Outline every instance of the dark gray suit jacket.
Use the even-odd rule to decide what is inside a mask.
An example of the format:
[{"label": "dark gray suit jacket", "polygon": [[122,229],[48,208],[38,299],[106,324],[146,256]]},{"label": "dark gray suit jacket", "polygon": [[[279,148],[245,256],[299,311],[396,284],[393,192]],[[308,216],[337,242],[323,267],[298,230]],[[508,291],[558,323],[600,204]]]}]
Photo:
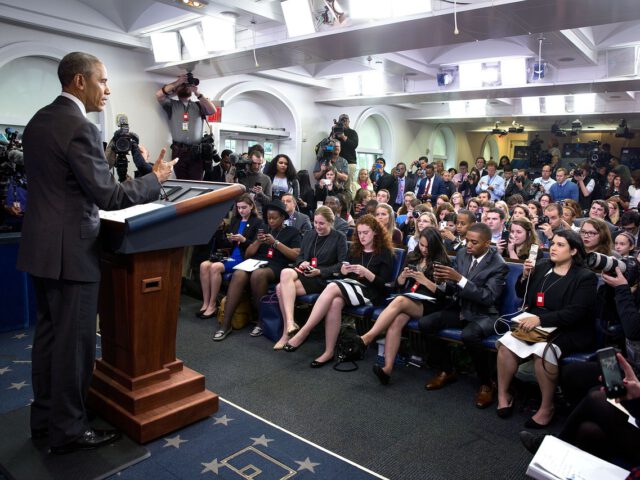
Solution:
[{"label": "dark gray suit jacket", "polygon": [[155,200],[159,197],[160,185],[155,174],[118,184],[110,173],[98,129],[82,115],[77,105],[67,98],[60,96],[36,113],[24,130],[23,141],[25,165],[29,183],[28,196],[29,208],[25,215],[17,267],[38,277],[88,282],[97,282],[100,278],[98,237],[100,228],[98,209],[115,210]]},{"label": "dark gray suit jacket", "polygon": [[308,231],[312,229],[312,224],[311,226],[310,218],[306,215],[300,212],[296,211],[293,217],[293,223],[288,225],[296,229],[303,235]]},{"label": "dark gray suit jacket", "polygon": [[466,248],[458,249],[453,267],[468,280],[464,288],[450,282],[447,283],[447,292],[457,295],[463,318],[470,320],[474,317],[483,316],[498,317],[498,304],[504,289],[508,272],[508,267],[504,260],[494,247],[490,248],[483,260],[468,274],[473,257],[467,253]]}]

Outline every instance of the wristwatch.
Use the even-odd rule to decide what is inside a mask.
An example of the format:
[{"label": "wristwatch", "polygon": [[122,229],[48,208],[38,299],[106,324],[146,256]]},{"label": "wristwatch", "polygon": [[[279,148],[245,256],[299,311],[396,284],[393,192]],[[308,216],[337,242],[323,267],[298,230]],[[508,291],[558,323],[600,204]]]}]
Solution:
[{"label": "wristwatch", "polygon": [[277,246],[278,246],[280,242],[276,240],[275,240],[272,246],[274,247],[272,248],[277,248]]}]

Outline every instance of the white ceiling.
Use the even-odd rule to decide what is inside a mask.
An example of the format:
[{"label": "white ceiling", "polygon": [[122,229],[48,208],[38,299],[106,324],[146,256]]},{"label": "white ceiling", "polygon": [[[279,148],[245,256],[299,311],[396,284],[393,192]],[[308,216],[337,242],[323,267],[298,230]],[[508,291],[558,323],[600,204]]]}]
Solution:
[{"label": "white ceiling", "polygon": [[[196,22],[204,15],[218,16],[225,12],[236,17],[236,50],[212,55],[208,58],[176,64],[155,65],[150,54],[147,71],[172,75],[180,73],[188,66],[201,78],[248,74],[272,77],[314,89],[317,101],[329,105],[353,106],[389,104],[412,110],[410,118],[422,122],[461,121],[450,117],[445,101],[489,98],[488,117],[464,120],[480,129],[499,120],[506,124],[519,117],[521,96],[566,95],[578,93],[596,93],[598,114],[581,117],[584,124],[612,127],[623,115],[633,125],[640,124],[639,104],[640,78],[636,76],[613,77],[607,66],[608,49],[640,45],[640,8],[636,0],[465,0],[456,5],[459,34],[454,33],[453,1],[433,0],[433,11],[426,14],[368,22],[347,21],[343,26],[322,28],[319,33],[291,39],[287,35],[280,0],[211,0],[205,9],[197,10],[171,0],[0,0],[0,18],[10,22],[81,37],[86,37],[133,49],[150,49],[148,33]],[[435,76],[443,67],[481,59],[498,59],[506,57],[536,58],[541,37],[543,61],[549,64],[545,80],[517,87],[461,91],[456,82],[446,87],[438,87]],[[378,96],[349,96],[344,93],[342,78],[346,74],[382,69],[387,79],[388,93]],[[567,122],[575,114],[540,116],[530,122],[545,125],[559,119]],[[321,6],[323,0],[311,0],[315,8]],[[348,0],[339,0],[348,12]]]}]

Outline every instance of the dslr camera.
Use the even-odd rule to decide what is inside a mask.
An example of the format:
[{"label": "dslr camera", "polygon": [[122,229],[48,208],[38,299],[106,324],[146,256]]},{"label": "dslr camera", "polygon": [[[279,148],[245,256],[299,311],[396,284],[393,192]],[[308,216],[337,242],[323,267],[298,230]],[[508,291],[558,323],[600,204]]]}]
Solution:
[{"label": "dslr camera", "polygon": [[345,127],[344,123],[335,119],[333,120],[334,124],[331,129],[331,133],[329,137],[336,138],[340,135],[344,134]]},{"label": "dslr camera", "polygon": [[185,83],[185,85],[192,86],[198,86],[200,82],[200,80],[194,76],[192,72],[188,72],[187,75],[187,80]]},{"label": "dslr camera", "polygon": [[526,181],[526,177],[523,175],[519,175],[515,178],[515,182],[524,185],[525,181]]},{"label": "dslr camera", "polygon": [[235,168],[235,175],[237,179],[245,178],[249,171],[251,164],[251,160],[247,158],[247,159],[244,158],[235,154],[230,155],[230,160],[232,164]]},{"label": "dslr camera", "polygon": [[614,257],[595,252],[590,252],[586,258],[586,264],[588,268],[601,271],[609,275],[616,276],[616,268],[619,268],[630,286],[634,285],[638,282],[639,270],[638,261],[632,256],[628,256],[620,258],[619,259]]},{"label": "dslr camera", "polygon": [[421,214],[421,212],[414,210],[411,213],[411,217],[415,219],[419,218]]},{"label": "dslr camera", "polygon": [[204,134],[203,137],[197,147],[197,155],[206,163],[211,163],[217,154],[217,150],[215,148],[215,141],[213,135],[209,134]]},{"label": "dslr camera", "polygon": [[547,215],[543,215],[539,217],[538,221],[538,225],[544,224],[546,223],[547,225],[550,221],[549,217]]}]

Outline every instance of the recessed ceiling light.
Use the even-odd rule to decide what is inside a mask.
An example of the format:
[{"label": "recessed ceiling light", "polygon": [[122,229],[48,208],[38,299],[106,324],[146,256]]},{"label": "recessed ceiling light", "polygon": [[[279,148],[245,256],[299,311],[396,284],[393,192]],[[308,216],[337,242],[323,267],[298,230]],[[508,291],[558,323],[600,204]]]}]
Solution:
[{"label": "recessed ceiling light", "polygon": [[571,62],[575,61],[575,58],[573,57],[562,57],[557,60],[559,62],[568,63],[566,62]]}]

